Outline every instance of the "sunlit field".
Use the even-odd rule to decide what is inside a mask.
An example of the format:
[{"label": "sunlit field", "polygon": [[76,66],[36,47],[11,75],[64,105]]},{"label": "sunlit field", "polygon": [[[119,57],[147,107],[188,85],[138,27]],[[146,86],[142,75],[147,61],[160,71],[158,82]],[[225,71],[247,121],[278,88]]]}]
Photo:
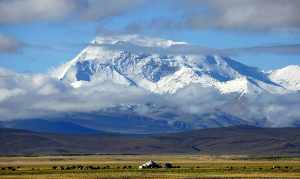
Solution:
[{"label": "sunlit field", "polygon": [[[72,179],[81,178],[127,178],[125,179],[134,178],[204,178],[275,178],[300,178],[300,158],[294,157],[279,158],[267,157],[254,158],[243,156],[220,156],[216,157],[210,156],[184,155],[90,155],[86,156],[52,156],[30,157],[0,157],[0,178],[14,179],[25,178],[38,179],[36,178],[54,179],[59,178],[63,179],[68,178]],[[162,165],[167,162],[172,163],[173,168],[145,169],[138,169],[138,166],[149,160],[153,160]]]}]

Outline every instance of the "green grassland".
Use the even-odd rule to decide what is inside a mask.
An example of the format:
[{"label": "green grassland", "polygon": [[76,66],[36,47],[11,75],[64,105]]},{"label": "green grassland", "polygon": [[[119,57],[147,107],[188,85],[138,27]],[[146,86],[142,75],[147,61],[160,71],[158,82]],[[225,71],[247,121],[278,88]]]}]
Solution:
[{"label": "green grassland", "polygon": [[[88,155],[84,156],[48,156],[26,157],[0,157],[0,178],[11,179],[27,178],[30,179],[73,179],[81,178],[104,179],[108,178],[115,179],[119,178],[130,179],[153,179],[160,178],[164,179],[183,178],[187,179],[202,178],[300,178],[300,158],[296,157],[261,157],[233,156],[216,156],[194,155]],[[167,169],[163,168],[157,169],[147,169],[139,170],[137,166],[149,160],[153,160],[161,164],[168,162],[172,163],[176,168]]]}]

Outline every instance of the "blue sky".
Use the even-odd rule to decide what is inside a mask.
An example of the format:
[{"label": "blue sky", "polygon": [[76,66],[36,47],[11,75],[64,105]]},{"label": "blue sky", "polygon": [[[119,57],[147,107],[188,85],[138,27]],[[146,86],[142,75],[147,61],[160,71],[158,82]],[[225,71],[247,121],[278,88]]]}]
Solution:
[{"label": "blue sky", "polygon": [[[38,0],[5,0],[0,2],[0,67],[8,68],[20,72],[46,72],[50,69],[73,58],[90,41],[98,35],[123,34],[138,34],[188,42],[205,47],[223,49],[235,49],[239,52],[232,57],[239,61],[266,70],[283,67],[292,64],[300,64],[300,35],[299,31],[300,27],[299,13],[300,3],[292,0],[267,0],[263,1],[251,0],[238,1],[234,0],[205,0],[201,1],[189,0],[184,1],[176,0],[155,1],[141,0],[113,0],[109,2],[102,0],[44,0],[42,6]],[[256,49],[251,51],[239,50],[249,47]],[[267,46],[268,50],[262,48]]]}]

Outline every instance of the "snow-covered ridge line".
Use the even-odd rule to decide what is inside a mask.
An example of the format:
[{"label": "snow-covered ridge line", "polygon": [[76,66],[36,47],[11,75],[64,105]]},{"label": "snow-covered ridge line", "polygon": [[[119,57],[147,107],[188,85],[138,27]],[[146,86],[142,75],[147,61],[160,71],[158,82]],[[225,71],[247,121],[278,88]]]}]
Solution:
[{"label": "snow-covered ridge line", "polygon": [[299,91],[300,89],[300,66],[298,65],[290,65],[286,67],[281,69],[271,71],[269,74],[270,79],[279,84],[286,87],[289,90],[295,91]]},{"label": "snow-covered ridge line", "polygon": [[[178,45],[189,45],[188,43],[162,39],[158,38],[143,37],[136,35],[119,36],[98,37],[78,55],[72,60],[56,69],[53,74],[59,79],[64,81],[77,89],[83,85],[96,86],[105,81],[110,81],[114,83],[125,85],[134,85],[145,89],[155,93],[175,93],[180,89],[196,83],[204,87],[212,87],[217,89],[223,94],[231,93],[250,94],[258,94],[266,92],[280,94],[296,91],[300,89],[300,75],[298,75],[299,69],[296,67],[290,67],[282,72],[280,71],[275,71],[270,74],[240,63],[228,57],[217,55],[191,54],[177,54],[161,55],[157,53],[141,53],[135,51],[106,48],[101,45],[111,44],[112,46],[121,44],[124,45],[128,44],[142,47],[167,48]],[[292,76],[282,75],[290,71],[294,71]]]}]

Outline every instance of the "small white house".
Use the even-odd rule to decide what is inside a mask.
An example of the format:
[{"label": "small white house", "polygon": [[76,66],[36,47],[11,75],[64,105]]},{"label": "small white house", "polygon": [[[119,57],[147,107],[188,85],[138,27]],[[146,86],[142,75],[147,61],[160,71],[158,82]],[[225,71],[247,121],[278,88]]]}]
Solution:
[{"label": "small white house", "polygon": [[161,166],[153,161],[151,160],[139,166],[139,169],[143,169],[154,168],[161,168]]}]

